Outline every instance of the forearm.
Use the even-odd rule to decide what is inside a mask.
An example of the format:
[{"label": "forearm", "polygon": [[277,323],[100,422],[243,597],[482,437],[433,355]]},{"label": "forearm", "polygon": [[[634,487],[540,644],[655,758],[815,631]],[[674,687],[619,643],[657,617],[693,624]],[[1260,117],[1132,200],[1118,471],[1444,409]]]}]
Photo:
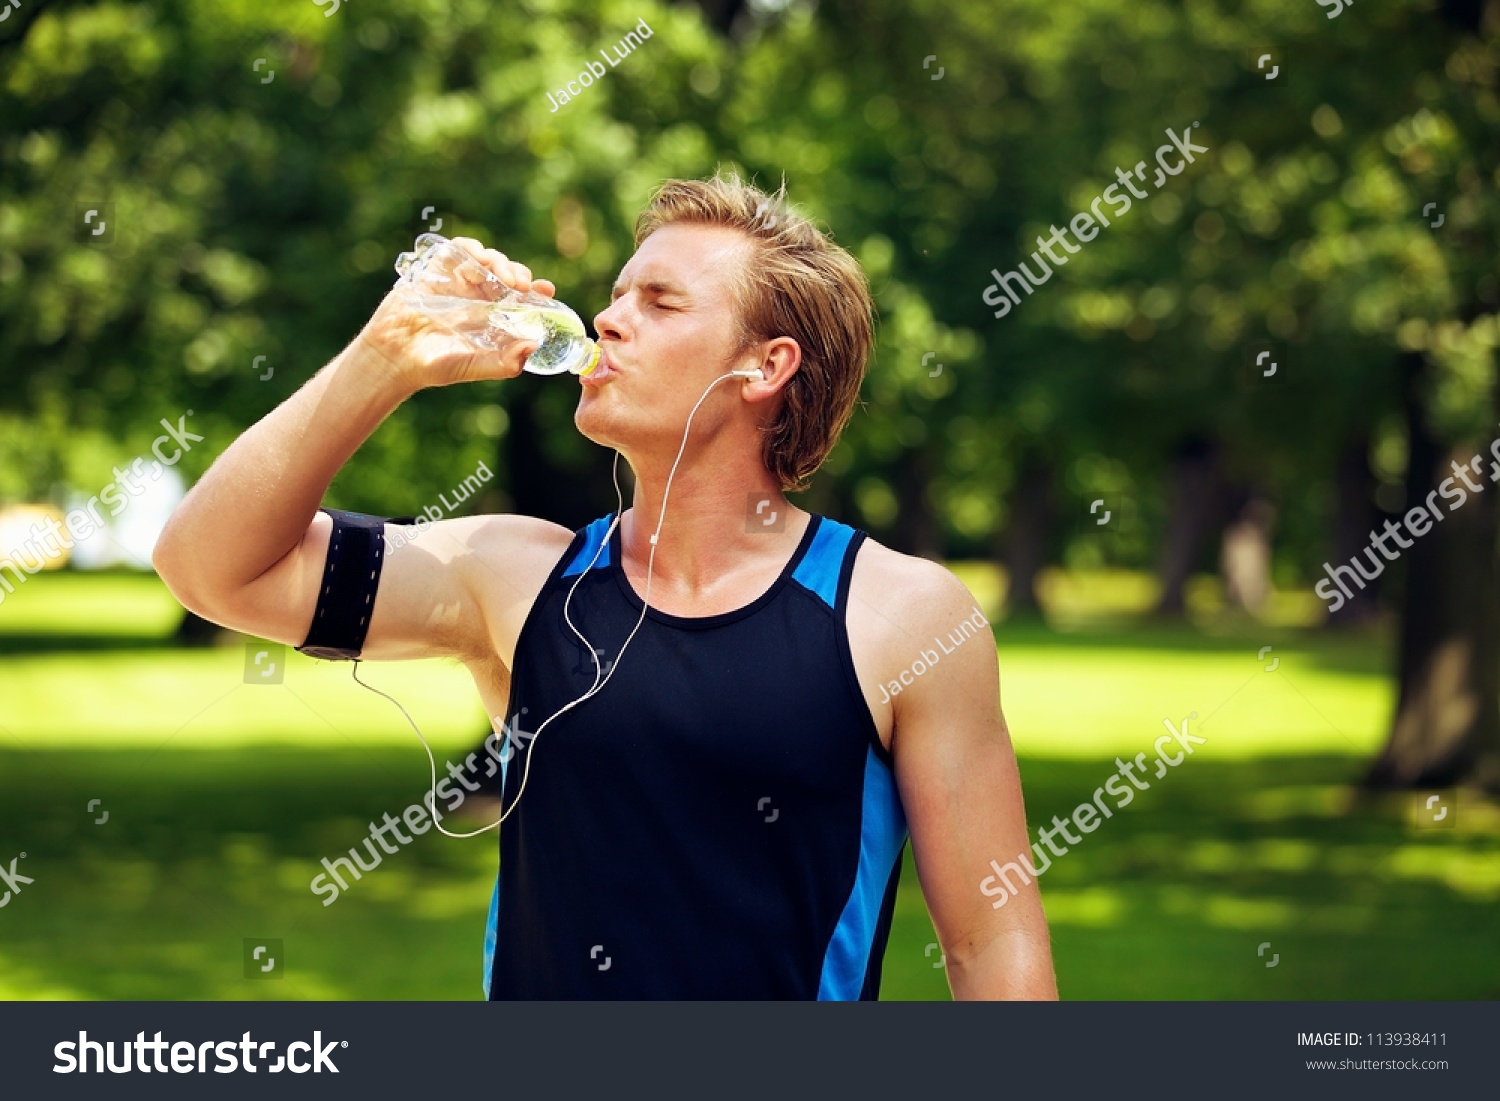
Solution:
[{"label": "forearm", "polygon": [[947,963],[948,980],[954,1001],[979,1000],[1058,1000],[1058,993],[1048,934],[1044,930],[1039,934],[1018,930],[994,937],[970,959],[949,959]]},{"label": "forearm", "polygon": [[336,472],[410,393],[385,361],[356,340],[288,399],[235,440],[179,505],[162,533],[153,556],[154,565],[174,592],[201,605],[250,584],[301,542]]}]

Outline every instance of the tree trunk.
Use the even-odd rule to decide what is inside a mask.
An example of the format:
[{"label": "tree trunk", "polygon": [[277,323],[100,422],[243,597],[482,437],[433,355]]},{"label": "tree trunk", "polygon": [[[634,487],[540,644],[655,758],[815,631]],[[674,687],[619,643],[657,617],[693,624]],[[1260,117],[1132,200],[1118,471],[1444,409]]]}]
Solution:
[{"label": "tree trunk", "polygon": [[[1332,544],[1333,556],[1330,564],[1346,563],[1363,552],[1371,537],[1371,531],[1379,526],[1378,511],[1374,503],[1375,480],[1369,464],[1370,436],[1360,432],[1346,444],[1339,456],[1335,472],[1336,512]],[[1367,623],[1378,614],[1378,597],[1384,578],[1383,572],[1363,589],[1351,585],[1352,596],[1330,615],[1328,622],[1335,626],[1354,626]],[[1327,576],[1323,573],[1315,582]]]},{"label": "tree trunk", "polygon": [[[1500,792],[1500,623],[1500,589],[1496,561],[1498,485],[1488,480],[1488,456],[1482,470],[1469,478],[1482,486],[1405,552],[1408,572],[1401,607],[1397,709],[1388,742],[1366,776],[1366,785],[1375,788],[1412,788],[1467,783]],[[1453,472],[1450,461],[1471,462],[1474,448],[1450,453],[1429,432],[1423,416],[1422,389],[1425,361],[1421,353],[1405,353],[1400,361],[1410,442],[1406,502],[1409,508],[1425,503],[1427,494]],[[1477,34],[1488,10],[1492,19],[1500,9],[1495,0],[1444,0],[1440,10],[1445,23],[1465,34]],[[1493,250],[1476,237],[1469,250],[1475,259],[1487,261]],[[1487,309],[1474,300],[1464,312],[1466,324]],[[1495,386],[1491,401],[1500,401],[1500,386]],[[1449,502],[1438,498],[1438,509],[1446,510]]]},{"label": "tree trunk", "polygon": [[1003,532],[1004,544],[1002,564],[1007,573],[1008,583],[1005,604],[1008,616],[1037,616],[1041,611],[1037,582],[1042,569],[1047,565],[1047,551],[1056,516],[1052,496],[1052,471],[1050,463],[1033,454],[1021,463],[1011,498],[1010,519]]},{"label": "tree trunk", "polygon": [[[1500,588],[1496,582],[1497,486],[1488,479],[1488,456],[1484,456],[1478,476],[1469,477],[1483,488],[1460,503],[1433,498],[1443,519],[1404,552],[1407,567],[1399,640],[1399,697],[1389,740],[1365,779],[1372,788],[1433,788],[1468,782],[1500,791]],[[1404,397],[1409,440],[1406,508],[1427,508],[1427,496],[1455,471],[1451,462],[1471,462],[1475,449],[1449,450],[1428,431],[1421,400],[1424,361],[1420,352],[1403,354]]]},{"label": "tree trunk", "polygon": [[[583,470],[571,470],[558,466],[546,452],[534,404],[538,399],[534,393],[520,396],[506,407],[510,426],[499,442],[499,457],[509,489],[511,513],[550,520],[575,530],[605,513],[612,513],[617,505],[610,479],[610,466],[615,456],[607,449],[597,449],[599,453]],[[632,504],[632,485],[629,466],[620,459],[620,483],[625,509]]]},{"label": "tree trunk", "polygon": [[1168,518],[1158,568],[1160,594],[1155,611],[1158,616],[1179,617],[1184,613],[1184,589],[1186,581],[1198,563],[1206,536],[1220,521],[1222,513],[1221,489],[1217,474],[1215,449],[1212,442],[1200,438],[1187,440],[1179,449],[1172,466]]},{"label": "tree trunk", "polygon": [[941,560],[944,550],[942,532],[928,499],[927,492],[934,480],[933,459],[929,450],[925,446],[911,454],[901,466],[896,479],[896,490],[899,506],[893,534],[894,550],[934,560]]},{"label": "tree trunk", "polygon": [[745,0],[698,0],[698,6],[702,11],[705,21],[722,35],[728,36],[735,27],[736,22],[746,7]]},{"label": "tree trunk", "polygon": [[1263,613],[1271,592],[1272,529],[1276,510],[1264,497],[1252,494],[1240,511],[1235,521],[1225,529],[1221,547],[1221,571],[1226,604],[1258,617]]},{"label": "tree trunk", "polygon": [[213,645],[223,628],[189,611],[184,610],[184,615],[174,632],[173,644],[183,647],[205,647]]}]

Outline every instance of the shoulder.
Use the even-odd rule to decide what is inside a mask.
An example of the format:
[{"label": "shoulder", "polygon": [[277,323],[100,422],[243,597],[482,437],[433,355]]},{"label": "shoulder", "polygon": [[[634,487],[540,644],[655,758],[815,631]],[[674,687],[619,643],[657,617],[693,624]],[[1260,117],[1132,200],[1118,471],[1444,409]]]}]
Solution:
[{"label": "shoulder", "polygon": [[[930,560],[900,553],[866,537],[855,559],[845,623],[861,684],[885,686],[880,692],[892,698],[877,714],[877,723],[894,722],[901,713],[911,714],[913,701],[945,708],[962,699],[986,698],[997,686],[998,671],[994,646],[960,646],[970,638],[993,638],[991,626],[968,587],[946,567]],[[911,677],[939,664],[943,667],[937,675]]]},{"label": "shoulder", "polygon": [[893,626],[922,637],[940,628],[951,629],[957,621],[971,618],[977,612],[977,601],[966,585],[942,564],[923,558],[897,552],[866,536],[857,555],[850,588],[851,602],[858,601],[879,611],[890,619]]},{"label": "shoulder", "polygon": [[[896,552],[867,537],[856,555],[846,612],[846,628],[856,673],[884,743],[894,754],[899,730],[906,730],[905,743],[928,736],[946,739],[960,736],[967,727],[963,717],[988,713],[998,700],[998,665],[990,625],[967,586],[947,568],[937,562]],[[990,640],[990,645],[962,645],[975,638]]]}]

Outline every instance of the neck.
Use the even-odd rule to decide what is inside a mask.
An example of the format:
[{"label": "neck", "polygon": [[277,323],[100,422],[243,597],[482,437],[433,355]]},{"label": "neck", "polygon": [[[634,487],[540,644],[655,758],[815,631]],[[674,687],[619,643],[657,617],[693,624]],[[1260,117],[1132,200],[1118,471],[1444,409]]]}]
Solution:
[{"label": "neck", "polygon": [[652,572],[652,584],[682,595],[699,595],[740,570],[759,571],[768,561],[784,562],[805,530],[808,514],[791,506],[774,479],[752,451],[753,468],[734,469],[688,454],[678,469],[665,500],[666,523],[660,524],[671,456],[660,470],[639,471],[631,505],[620,523],[622,556],[633,574],[644,575],[652,551],[650,539],[661,525]]}]

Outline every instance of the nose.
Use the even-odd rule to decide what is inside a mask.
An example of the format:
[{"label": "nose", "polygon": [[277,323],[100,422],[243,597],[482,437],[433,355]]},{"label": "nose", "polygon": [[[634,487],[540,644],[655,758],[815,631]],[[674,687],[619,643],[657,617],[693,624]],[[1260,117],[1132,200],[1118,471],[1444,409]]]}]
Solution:
[{"label": "nose", "polygon": [[594,317],[595,332],[600,340],[608,339],[623,340],[624,336],[625,310],[624,306],[625,296],[622,295]]}]

